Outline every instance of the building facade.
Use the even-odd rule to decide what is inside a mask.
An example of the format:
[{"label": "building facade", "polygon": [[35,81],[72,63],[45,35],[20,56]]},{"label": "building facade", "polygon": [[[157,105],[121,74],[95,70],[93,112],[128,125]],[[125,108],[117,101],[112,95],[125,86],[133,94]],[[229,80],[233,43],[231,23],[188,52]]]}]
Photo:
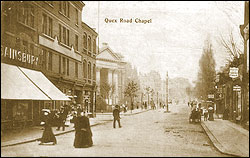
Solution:
[{"label": "building facade", "polygon": [[[79,104],[89,112],[94,114],[95,110],[95,88],[96,83],[95,79],[96,51],[96,43],[97,33],[80,19],[82,19],[81,13],[85,3],[78,1],[11,1],[3,1],[1,9],[1,63],[19,66],[24,68],[41,72],[62,92],[67,96],[71,98],[72,103]],[[57,100],[37,102],[41,106],[37,113],[43,108],[56,109],[65,104],[71,104],[71,102],[67,102],[59,99]],[[8,103],[5,103],[8,110]]]},{"label": "building facade", "polygon": [[123,58],[124,58],[121,54],[117,53],[116,53],[109,47],[107,43],[103,43],[103,47],[100,49],[100,53],[97,55],[96,62],[96,80],[99,94],[97,95],[102,96],[102,97],[105,101],[107,105],[107,106],[102,108],[97,106],[98,110],[111,111],[112,109],[112,105],[121,104],[123,103],[124,98],[124,94],[123,94],[125,87],[124,88],[125,78],[125,68],[126,62],[124,62]]}]

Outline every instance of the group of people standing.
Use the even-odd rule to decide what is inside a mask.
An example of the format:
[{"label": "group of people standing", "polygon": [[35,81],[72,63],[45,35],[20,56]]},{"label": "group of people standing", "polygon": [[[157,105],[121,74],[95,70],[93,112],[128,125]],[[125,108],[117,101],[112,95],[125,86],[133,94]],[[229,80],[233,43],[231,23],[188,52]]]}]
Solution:
[{"label": "group of people standing", "polygon": [[[92,132],[90,126],[89,118],[87,116],[85,111],[83,110],[78,110],[77,112],[77,116],[71,121],[74,123],[75,133],[75,137],[73,145],[76,148],[83,148],[90,147],[93,145],[92,136]],[[57,141],[55,136],[52,130],[53,115],[49,112],[51,111],[45,111],[44,114],[44,119],[43,119],[41,124],[44,126],[44,130],[42,136],[42,137],[40,140],[40,145],[53,142],[53,145],[57,144]],[[59,124],[57,130],[59,130],[62,125],[64,131],[65,128],[65,126],[64,124],[66,119],[62,118],[62,120],[63,120],[61,124]]]}]

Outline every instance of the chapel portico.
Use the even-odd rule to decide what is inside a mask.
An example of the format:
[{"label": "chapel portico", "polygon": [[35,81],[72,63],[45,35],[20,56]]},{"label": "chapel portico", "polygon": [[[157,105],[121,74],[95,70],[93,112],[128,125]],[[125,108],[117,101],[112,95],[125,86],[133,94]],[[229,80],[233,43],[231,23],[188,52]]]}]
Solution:
[{"label": "chapel portico", "polygon": [[120,53],[116,53],[109,47],[107,43],[103,43],[103,47],[100,49],[100,53],[97,55],[96,60],[96,74],[97,90],[98,94],[96,95],[100,95],[102,93],[101,91],[101,87],[108,84],[111,88],[105,98],[106,103],[110,106],[105,109],[109,111],[111,108],[112,110],[112,105],[121,104],[123,103],[124,95],[123,97],[124,85],[125,68],[126,62],[123,61],[123,57]]}]

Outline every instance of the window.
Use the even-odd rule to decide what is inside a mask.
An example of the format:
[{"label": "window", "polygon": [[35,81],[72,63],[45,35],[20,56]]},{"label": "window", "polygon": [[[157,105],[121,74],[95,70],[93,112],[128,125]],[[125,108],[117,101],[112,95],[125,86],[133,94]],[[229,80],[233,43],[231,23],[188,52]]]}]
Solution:
[{"label": "window", "polygon": [[49,17],[49,23],[48,30],[49,28],[48,33],[48,34],[51,38],[52,36],[52,32],[53,28],[52,30],[53,26],[53,22],[52,18]]},{"label": "window", "polygon": [[59,41],[64,44],[69,46],[69,30],[65,27],[63,27],[63,26],[59,24]]},{"label": "window", "polygon": [[87,46],[87,35],[88,34],[84,33],[83,38],[83,43],[84,51],[86,54]]},{"label": "window", "polygon": [[28,42],[27,41],[23,41],[23,51],[26,53],[28,53]]},{"label": "window", "polygon": [[43,14],[42,19],[42,29],[43,33],[51,37],[52,37],[53,23],[53,22],[52,18],[49,17],[45,14]]},{"label": "window", "polygon": [[43,29],[42,29],[44,34],[47,34],[47,15],[45,14],[43,14],[42,21],[42,25]]},{"label": "window", "polygon": [[79,63],[75,62],[75,75],[77,79],[78,77],[78,64]]},{"label": "window", "polygon": [[83,62],[83,74],[84,78],[87,78],[87,73],[86,68],[87,70],[86,61],[85,59]]},{"label": "window", "polygon": [[75,50],[79,51],[78,50],[78,35],[75,35]]},{"label": "window", "polygon": [[47,51],[44,49],[42,49],[42,68],[46,70],[47,69],[47,65],[46,67],[47,63]]},{"label": "window", "polygon": [[88,51],[91,51],[92,49],[92,48],[91,45],[92,47],[91,41],[91,37],[89,35],[88,40]]},{"label": "window", "polygon": [[30,26],[33,27],[34,27],[34,8],[32,6],[30,9]]},{"label": "window", "polygon": [[33,54],[34,54],[34,44],[30,44],[30,52],[28,53]]},{"label": "window", "polygon": [[96,80],[96,65],[94,63],[93,68],[93,79]]},{"label": "window", "polygon": [[93,53],[96,54],[96,39],[94,39],[93,42]]},{"label": "window", "polygon": [[78,9],[76,7],[75,12],[76,24],[78,25],[79,24],[78,21],[79,17],[78,19]]},{"label": "window", "polygon": [[52,71],[52,52],[48,52],[48,70],[51,71]]},{"label": "window", "polygon": [[69,76],[69,59],[67,59],[67,76]]},{"label": "window", "polygon": [[59,72],[61,75],[61,56],[59,56]]},{"label": "window", "polygon": [[18,21],[24,24],[33,28],[34,28],[34,22],[35,18],[34,17],[35,11],[33,6],[28,4],[21,4],[21,5],[18,9]]},{"label": "window", "polygon": [[67,17],[69,17],[69,12],[70,6],[69,2],[65,1],[60,1],[60,5],[59,3],[60,7],[59,5],[60,11],[61,13]]},{"label": "window", "polygon": [[61,73],[66,74],[66,60],[64,56],[63,59],[63,72]]},{"label": "window", "polygon": [[89,61],[88,66],[88,79],[91,79],[91,63]]}]

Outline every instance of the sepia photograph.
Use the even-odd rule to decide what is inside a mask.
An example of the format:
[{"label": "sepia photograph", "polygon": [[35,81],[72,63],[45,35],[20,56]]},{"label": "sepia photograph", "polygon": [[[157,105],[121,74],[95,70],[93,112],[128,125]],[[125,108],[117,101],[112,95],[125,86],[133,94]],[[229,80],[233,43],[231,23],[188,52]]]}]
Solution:
[{"label": "sepia photograph", "polygon": [[1,157],[249,157],[249,1],[1,1]]}]

